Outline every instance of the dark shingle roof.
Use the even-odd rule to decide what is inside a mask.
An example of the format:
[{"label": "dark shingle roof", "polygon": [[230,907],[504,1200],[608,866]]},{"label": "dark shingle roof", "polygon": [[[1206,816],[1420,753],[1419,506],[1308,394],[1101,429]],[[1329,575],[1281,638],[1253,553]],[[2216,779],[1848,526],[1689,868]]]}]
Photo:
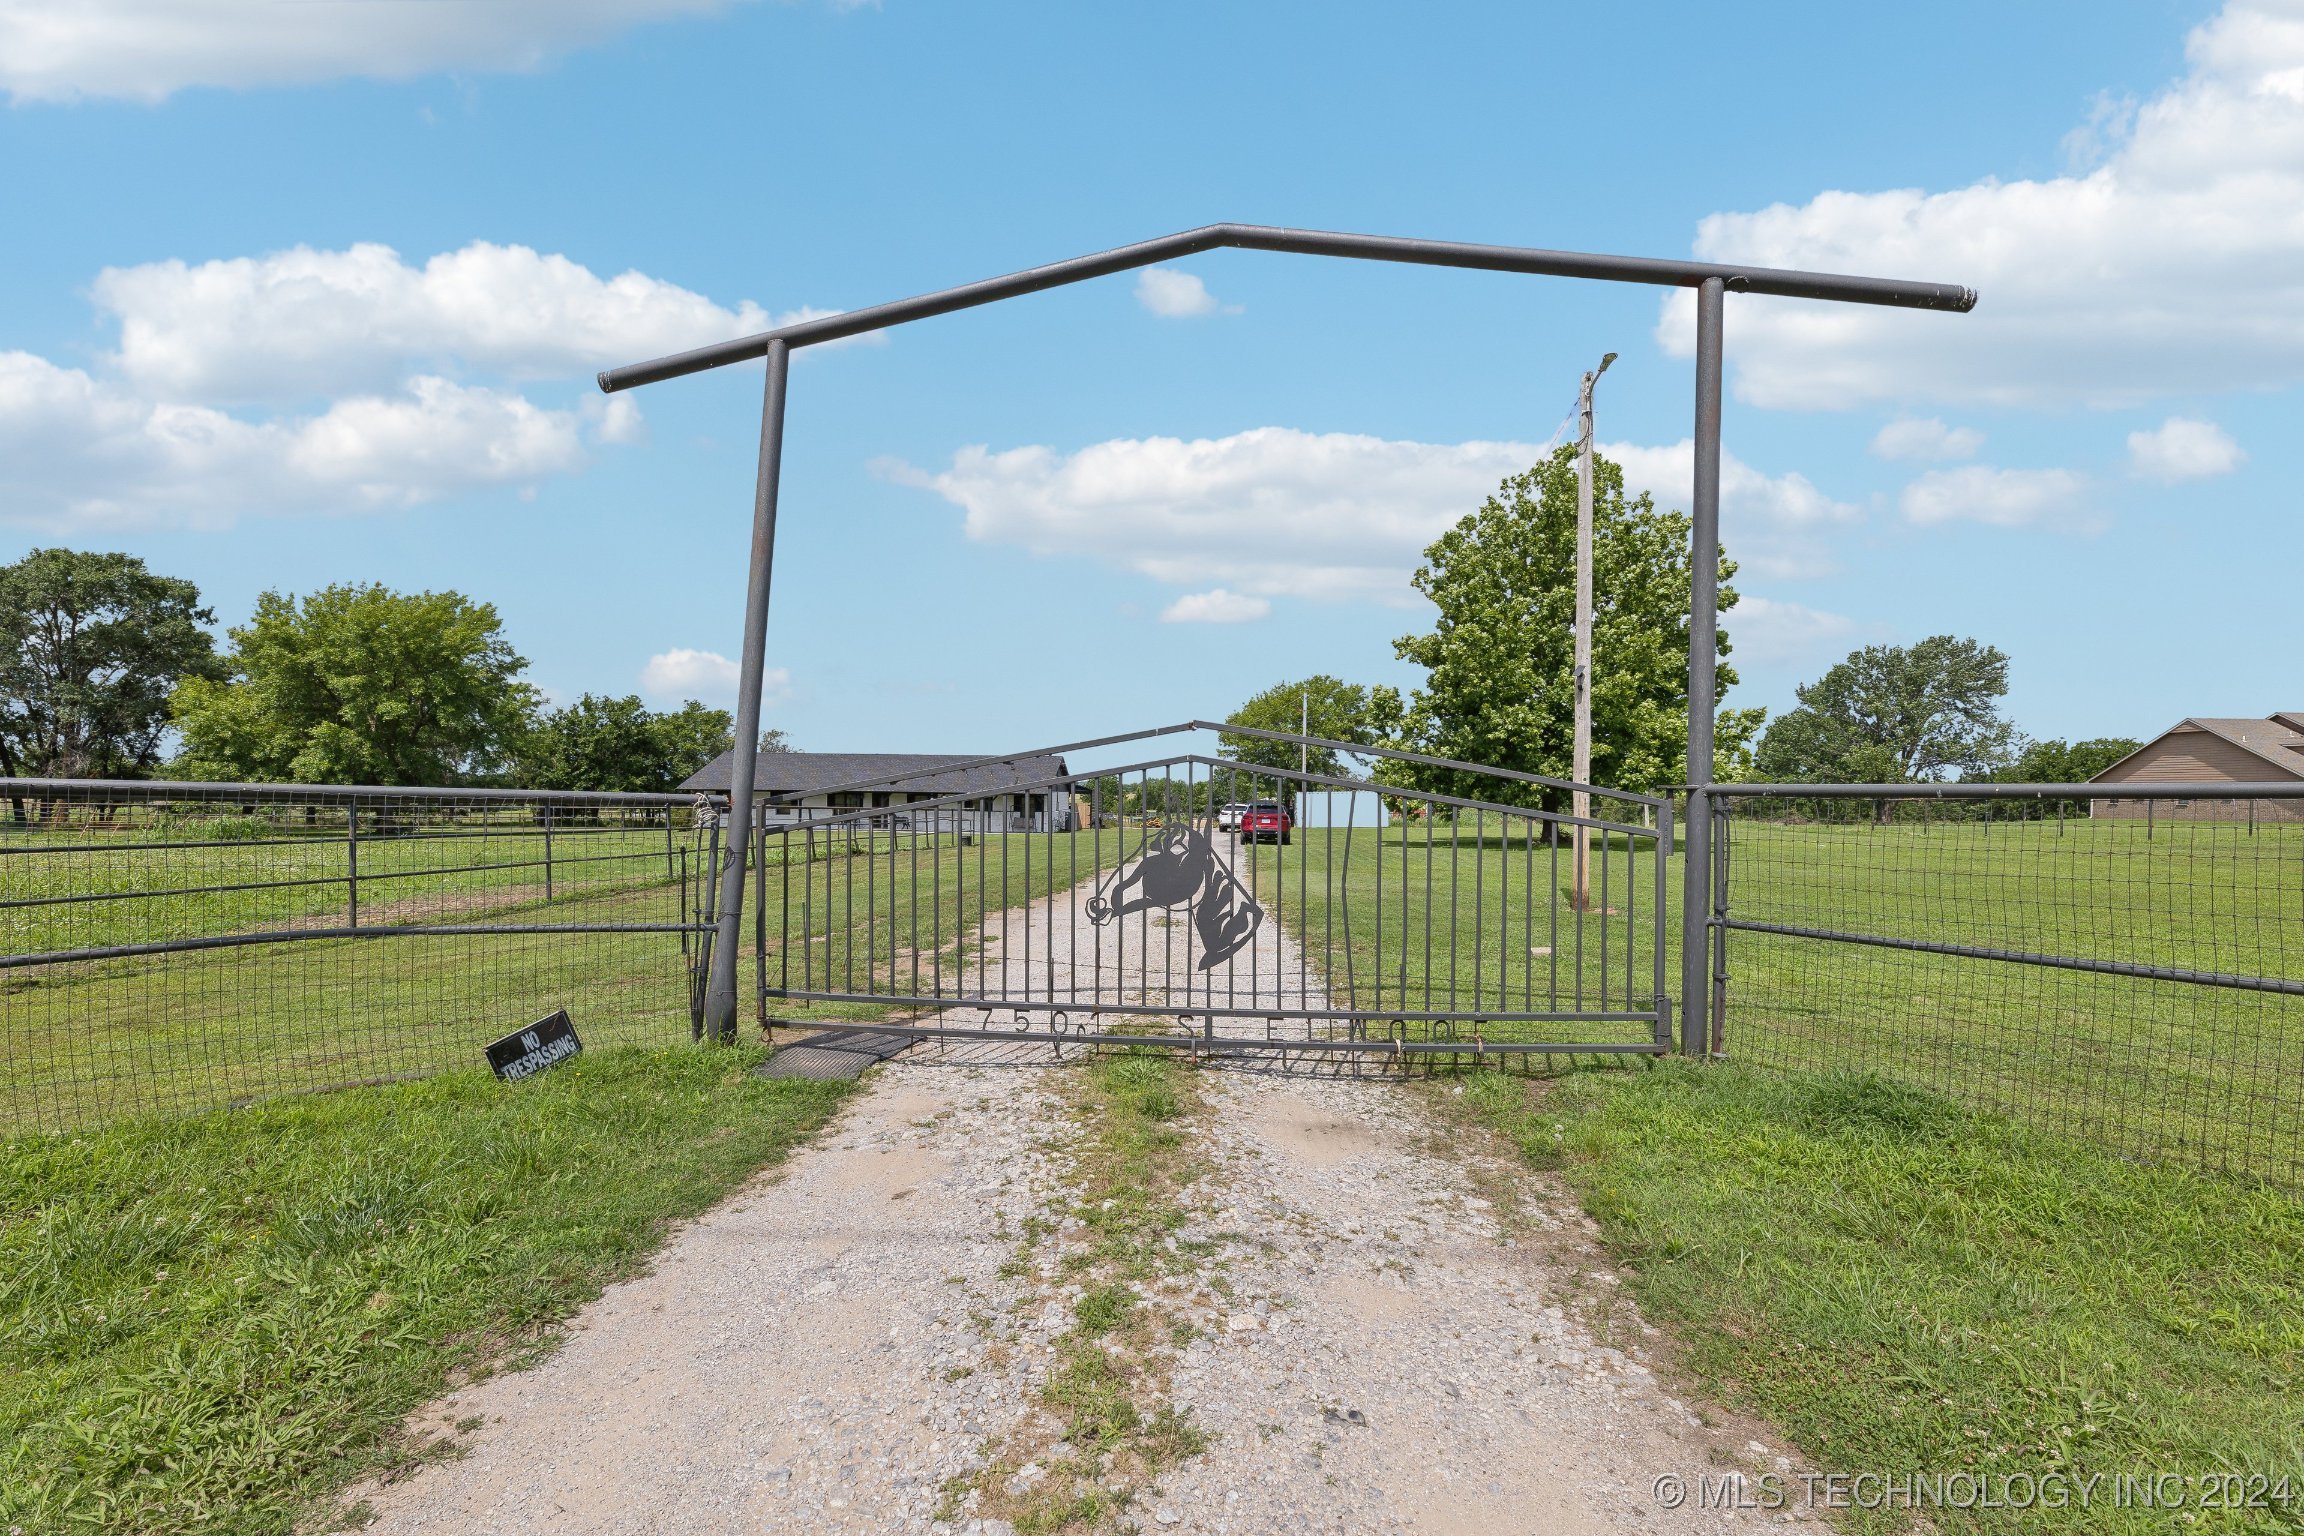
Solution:
[{"label": "dark shingle roof", "polygon": [[[920,772],[975,761],[967,754],[852,753],[779,752],[758,757],[756,792],[759,796],[812,794],[836,787],[870,781],[885,782],[900,775],[917,774],[892,786],[900,793],[979,796],[1062,779],[1070,773],[1061,755],[1029,754],[1007,761],[951,771]],[[681,783],[681,790],[729,791],[733,750],[720,755]]]},{"label": "dark shingle roof", "polygon": [[2202,717],[2191,717],[2185,723],[2212,733],[2294,776],[2304,777],[2304,751],[2299,751],[2299,732],[2275,716],[2262,719]]}]

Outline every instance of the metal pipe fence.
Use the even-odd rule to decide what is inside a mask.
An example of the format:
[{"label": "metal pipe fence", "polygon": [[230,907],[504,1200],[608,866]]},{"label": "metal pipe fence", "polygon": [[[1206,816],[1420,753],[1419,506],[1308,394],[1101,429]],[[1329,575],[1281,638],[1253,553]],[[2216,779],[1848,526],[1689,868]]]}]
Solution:
[{"label": "metal pipe fence", "polygon": [[[1450,762],[1457,794],[1183,753],[1016,788],[1069,794],[1080,813],[1061,824],[1039,817],[980,835],[939,831],[958,795],[911,806],[909,826],[881,831],[887,812],[867,808],[756,823],[751,942],[757,1017],[765,1027],[859,1025],[901,1038],[1165,1044],[1204,1051],[1283,1050],[1334,1057],[1508,1059],[1587,1053],[1659,1054],[1670,1047],[1665,951],[1669,803],[1605,790],[1589,818],[1504,801],[1551,783]],[[1579,834],[1590,852],[1588,888],[1579,902],[1571,874]]]},{"label": "metal pipe fence", "polygon": [[2292,1184],[2304,1182],[2304,785],[1745,785],[1715,785],[1715,895],[1709,920],[1710,1040],[1716,1053],[1777,1066],[1875,1072],[2141,1158],[2165,1159]]},{"label": "metal pipe fence", "polygon": [[127,1115],[186,1111],[477,1064],[480,1044],[566,1006],[588,1044],[677,1037],[694,1027],[686,967],[702,952],[705,884],[719,815],[690,796],[304,786],[0,779],[0,1132],[71,1129]]}]

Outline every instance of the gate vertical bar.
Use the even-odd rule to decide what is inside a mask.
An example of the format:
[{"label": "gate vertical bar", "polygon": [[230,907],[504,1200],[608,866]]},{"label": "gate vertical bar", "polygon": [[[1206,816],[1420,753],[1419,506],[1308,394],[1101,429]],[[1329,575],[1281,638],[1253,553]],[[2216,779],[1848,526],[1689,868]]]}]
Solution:
[{"label": "gate vertical bar", "polygon": [[753,834],[756,844],[753,856],[754,880],[754,999],[756,1022],[766,1038],[768,1020],[766,963],[768,940],[766,919],[768,826],[764,818]]},{"label": "gate vertical bar", "polygon": [[1698,307],[1691,550],[1691,597],[1687,779],[1691,787],[1686,817],[1682,933],[1682,1051],[1689,1056],[1700,1056],[1706,1050],[1712,820],[1707,787],[1712,781],[1716,700],[1717,595],[1719,556],[1719,493],[1724,285],[1719,277],[1706,277],[1698,287]]},{"label": "gate vertical bar", "polygon": [[707,1037],[722,1044],[736,1039],[736,974],[748,833],[753,817],[765,651],[776,524],[789,357],[789,343],[779,339],[767,344],[765,381],[729,805],[728,865],[723,872],[717,935],[711,958],[706,1005]]},{"label": "gate vertical bar", "polygon": [[359,927],[359,828],[358,824],[359,812],[357,803],[347,805],[347,873],[348,895],[348,927]]},{"label": "gate vertical bar", "polygon": [[1714,937],[1708,1029],[1709,1049],[1715,1056],[1724,1054],[1728,979],[1729,883],[1731,874],[1732,828],[1729,814],[1732,802],[1723,800],[1714,803],[1712,933]]},{"label": "gate vertical bar", "polygon": [[1667,956],[1668,914],[1668,877],[1669,855],[1674,839],[1673,816],[1668,796],[1656,810],[1656,838],[1652,846],[1654,863],[1653,968],[1653,1005],[1656,1011],[1655,1043],[1659,1053],[1669,1049],[1671,1042],[1670,1006]]}]

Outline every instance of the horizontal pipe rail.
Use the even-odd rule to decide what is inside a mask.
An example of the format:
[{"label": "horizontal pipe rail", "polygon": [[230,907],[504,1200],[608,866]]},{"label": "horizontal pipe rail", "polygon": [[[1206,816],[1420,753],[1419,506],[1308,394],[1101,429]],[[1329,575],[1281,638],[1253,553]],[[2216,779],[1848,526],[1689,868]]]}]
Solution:
[{"label": "horizontal pipe rail", "polygon": [[110,795],[122,802],[272,800],[322,804],[367,803],[389,799],[424,804],[490,803],[685,808],[694,804],[694,794],[597,791],[229,783],[202,781],[117,780],[37,778],[0,778],[0,801],[16,798],[70,799],[79,803]]},{"label": "horizontal pipe rail", "polygon": [[[13,828],[0,818],[0,857],[75,854],[138,854],[204,850],[285,847],[319,848],[343,846],[346,830],[341,824],[290,837],[172,841],[137,841],[128,830],[111,842],[61,844],[42,841],[37,827]],[[362,843],[384,848],[402,848],[421,843],[479,839],[507,839],[542,836],[543,827],[539,824],[503,824],[475,829],[412,831],[378,828],[362,834]],[[657,836],[665,830],[664,822],[605,825],[554,824],[554,838],[604,835]],[[24,840],[17,846],[6,846],[13,839]]]},{"label": "horizontal pipe rail", "polygon": [[[1635,792],[1580,784],[1572,780],[1486,766],[1398,749],[1195,720],[1186,727],[1295,745],[1301,743],[1357,755],[1370,756],[1527,783],[1650,807],[1665,805],[1664,799]],[[1371,792],[1383,792],[1380,786],[1370,785]]]},{"label": "horizontal pipe rail", "polygon": [[1705,786],[1707,794],[1727,798],[1950,800],[2103,799],[2304,799],[2304,781],[2230,783],[2106,784],[1993,783],[1964,781],[1939,784],[1766,784],[1736,783]]},{"label": "horizontal pipe rail", "polygon": [[536,934],[711,933],[710,923],[653,923],[585,924],[562,923],[517,925],[466,924],[448,925],[392,925],[279,930],[219,935],[65,951],[0,956],[0,970],[282,943],[343,939],[364,940],[389,937],[518,936]]},{"label": "horizontal pipe rail", "polygon": [[1265,1052],[1296,1050],[1383,1055],[1514,1055],[1660,1054],[1663,1049],[1653,1042],[1576,1042],[1416,1041],[1378,1036],[1356,1040],[1260,1039],[1238,1036],[1180,1035],[1133,1035],[1098,1032],[1063,1032],[925,1025],[870,1023],[829,1025],[824,1022],[770,1018],[763,1022],[772,1027],[889,1034],[916,1039],[937,1038],[1043,1044],[1088,1044],[1161,1047],[1209,1053]]},{"label": "horizontal pipe rail", "polygon": [[316,886],[342,887],[355,880],[362,885],[388,880],[415,879],[532,868],[559,868],[595,862],[659,861],[664,857],[660,848],[627,853],[565,856],[549,861],[539,859],[437,868],[330,875],[180,888],[156,888],[147,890],[86,892],[27,898],[0,899],[0,910],[119,901],[146,900]]},{"label": "horizontal pipe rail", "polygon": [[[1078,786],[1097,779],[1187,765],[1294,784],[1308,789],[1366,793],[1461,810],[1481,811],[1568,827],[1580,826],[1629,837],[1655,839],[1658,829],[1634,823],[1612,821],[1433,792],[1378,785],[1366,781],[1191,754],[1031,781],[1021,780],[992,789],[957,792],[937,799],[898,806],[844,808],[821,817],[761,824],[762,835],[791,836],[827,832],[853,823],[966,807],[968,801],[1038,791],[1078,792]],[[1492,776],[1525,779],[1499,770],[1473,770]]]},{"label": "horizontal pipe rail", "polygon": [[1223,223],[1195,229],[913,297],[794,323],[765,332],[601,372],[598,387],[611,393],[765,357],[772,342],[796,348],[839,340],[1194,254],[1225,248],[1675,287],[1693,287],[1718,278],[1729,291],[1955,312],[1973,309],[1977,294],[1965,286],[1747,266]]},{"label": "horizontal pipe rail", "polygon": [[[1650,807],[1666,804],[1661,798],[1625,791],[1578,785],[1572,781],[1415,753],[1401,749],[1236,726],[1195,719],[1181,723],[1062,744],[1016,753],[981,757],[776,795],[756,792],[755,799],[776,806],[792,805],[799,797],[892,788],[924,778],[990,767],[1013,766],[1019,762],[1198,732],[1239,735],[1291,745],[1298,744],[1464,772],[1567,791],[1582,789],[1595,796]],[[947,799],[962,800],[1032,789],[1060,787],[1103,776],[1188,760],[1181,757],[1158,762],[1084,770],[1030,783],[1020,782],[955,794]],[[1227,766],[1294,779],[1303,777],[1292,769],[1225,762]],[[1333,783],[1384,794],[1386,787],[1363,781],[1328,780]],[[1196,757],[1189,759],[1203,763],[1224,760]]]},{"label": "horizontal pipe rail", "polygon": [[2145,965],[2131,962],[2096,960],[1934,941],[1894,938],[1716,917],[1711,924],[1716,928],[2036,966],[2230,989],[2304,996],[2304,981]]},{"label": "horizontal pipe rail", "polygon": [[[1509,1011],[1356,1009],[1327,1006],[1304,1010],[1263,1005],[1221,1006],[1198,1004],[1131,1003],[1121,1000],[1091,1002],[1005,997],[995,994],[967,997],[823,991],[763,986],[761,995],[790,1001],[876,1004],[941,1009],[970,1009],[991,1012],[1028,1011],[1091,1015],[1102,1013],[1165,1017],[1233,1017],[1373,1023],[1451,1022],[1461,1025],[1488,1023],[1654,1023],[1658,1011]],[[856,1027],[879,1029],[877,1024]]]}]

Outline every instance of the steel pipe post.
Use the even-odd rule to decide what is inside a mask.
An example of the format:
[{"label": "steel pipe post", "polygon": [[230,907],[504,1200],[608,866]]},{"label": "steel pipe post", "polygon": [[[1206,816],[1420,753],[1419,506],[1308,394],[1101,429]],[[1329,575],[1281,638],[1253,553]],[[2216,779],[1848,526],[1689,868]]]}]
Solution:
[{"label": "steel pipe post", "polygon": [[1693,1057],[1707,1053],[1713,815],[1708,790],[1714,771],[1714,734],[1717,687],[1717,597],[1719,557],[1719,492],[1724,286],[1720,277],[1707,277],[1698,287],[1693,496],[1692,500],[1687,781],[1691,787],[1686,817],[1682,925],[1682,1052]]},{"label": "steel pipe post", "polygon": [[762,694],[790,350],[783,340],[767,344],[765,382],[728,815],[725,864],[720,872],[720,901],[705,1001],[705,1036],[716,1043],[734,1043],[737,1031],[737,959],[754,802]]}]

